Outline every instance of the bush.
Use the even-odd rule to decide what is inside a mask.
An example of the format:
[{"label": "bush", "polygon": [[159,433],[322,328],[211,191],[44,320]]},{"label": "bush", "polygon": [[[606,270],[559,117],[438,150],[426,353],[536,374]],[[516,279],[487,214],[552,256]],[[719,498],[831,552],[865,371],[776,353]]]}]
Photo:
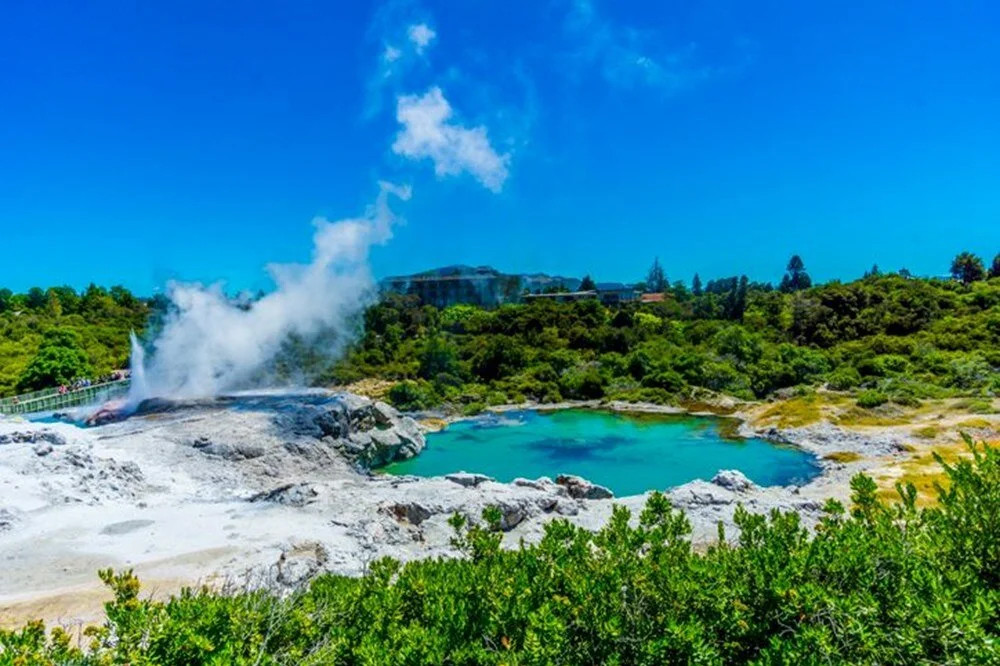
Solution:
[{"label": "bush", "polygon": [[573,399],[597,399],[604,396],[604,382],[599,372],[595,368],[589,367],[570,370],[566,372],[560,383],[560,391],[563,396]]},{"label": "bush", "polygon": [[683,390],[686,386],[683,376],[674,370],[666,369],[659,369],[643,377],[641,384],[644,388],[658,388],[673,393]]},{"label": "bush", "polygon": [[857,405],[864,408],[874,408],[883,405],[889,401],[888,395],[876,389],[870,389],[861,392],[857,398]]},{"label": "bush", "polygon": [[413,381],[404,381],[396,384],[389,389],[387,396],[391,404],[403,411],[415,411],[430,408],[439,403],[432,390],[425,383]]},{"label": "bush", "polygon": [[39,390],[69,384],[80,378],[90,378],[93,374],[93,369],[83,349],[82,336],[75,330],[67,328],[55,328],[46,332],[38,351],[22,373],[17,385],[18,390],[25,391]]}]

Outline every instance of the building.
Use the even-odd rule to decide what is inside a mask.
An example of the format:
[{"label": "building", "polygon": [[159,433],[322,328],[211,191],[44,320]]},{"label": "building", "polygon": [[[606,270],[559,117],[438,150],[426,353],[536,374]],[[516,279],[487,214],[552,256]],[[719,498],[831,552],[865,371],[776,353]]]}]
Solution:
[{"label": "building", "polygon": [[459,265],[441,268],[413,275],[388,277],[381,282],[382,290],[391,292],[419,297],[422,303],[442,308],[457,304],[467,304],[485,307],[496,307],[504,303],[518,301],[522,291],[520,277],[515,275],[506,275],[488,266],[472,267]]},{"label": "building", "polygon": [[652,293],[642,293],[640,297],[640,303],[656,303],[665,301],[665,294],[660,292],[654,292]]},{"label": "building", "polygon": [[599,283],[594,290],[580,290],[581,279],[541,274],[505,274],[489,266],[454,265],[410,275],[387,277],[380,282],[381,291],[418,297],[422,303],[442,308],[457,304],[467,304],[490,308],[507,303],[528,302],[539,299],[566,302],[595,298],[607,306],[639,300],[639,294],[632,286],[619,283]]},{"label": "building", "polygon": [[594,290],[588,290],[586,291],[560,292],[548,293],[525,294],[523,298],[525,302],[529,302],[539,300],[545,300],[559,302],[571,302],[581,300],[598,298],[598,292]]},{"label": "building", "polygon": [[639,300],[639,293],[633,286],[615,282],[607,282],[595,284],[597,295],[603,305],[615,305]]}]

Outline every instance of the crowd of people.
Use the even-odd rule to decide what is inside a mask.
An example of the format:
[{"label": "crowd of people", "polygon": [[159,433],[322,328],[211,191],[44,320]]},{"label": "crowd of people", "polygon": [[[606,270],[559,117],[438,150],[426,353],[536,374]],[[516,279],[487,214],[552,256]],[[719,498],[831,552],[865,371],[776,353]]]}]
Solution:
[{"label": "crowd of people", "polygon": [[58,393],[62,395],[96,385],[124,380],[130,378],[130,370],[119,370],[100,377],[95,380],[88,378],[79,378],[68,385],[64,384],[59,386]]}]

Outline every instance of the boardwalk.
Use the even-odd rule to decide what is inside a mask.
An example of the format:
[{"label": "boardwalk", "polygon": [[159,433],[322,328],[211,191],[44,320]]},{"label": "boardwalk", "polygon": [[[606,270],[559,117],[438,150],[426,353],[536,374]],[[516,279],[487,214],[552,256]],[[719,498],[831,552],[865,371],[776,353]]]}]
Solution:
[{"label": "boardwalk", "polygon": [[94,385],[60,394],[57,388],[25,394],[14,397],[0,399],[0,414],[22,414],[52,411],[96,402],[121,396],[127,393],[130,383],[130,379],[123,379]]}]

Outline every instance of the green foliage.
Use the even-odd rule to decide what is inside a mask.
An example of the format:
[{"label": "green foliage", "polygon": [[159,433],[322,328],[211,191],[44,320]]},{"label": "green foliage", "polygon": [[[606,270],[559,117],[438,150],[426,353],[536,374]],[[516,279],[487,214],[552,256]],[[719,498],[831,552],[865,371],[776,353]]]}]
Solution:
[{"label": "green foliage", "polygon": [[22,391],[29,391],[70,384],[76,379],[90,377],[94,371],[82,347],[82,338],[74,329],[54,328],[46,332],[37,353],[28,364],[18,381],[17,388]]},{"label": "green foliage", "polygon": [[793,292],[807,289],[812,285],[811,278],[805,270],[804,261],[797,255],[793,255],[790,259],[780,285],[781,292]]},{"label": "green foliage", "polygon": [[661,293],[666,290],[669,284],[663,269],[658,258],[655,258],[647,274],[646,281],[646,291]]},{"label": "green foliage", "polygon": [[986,270],[982,260],[977,256],[969,252],[962,252],[953,259],[951,266],[950,271],[954,279],[958,280],[964,285],[968,285],[973,282],[981,280],[986,277]]},{"label": "green foliage", "polygon": [[439,399],[425,382],[409,381],[404,381],[391,386],[387,396],[391,404],[402,410],[415,411],[429,408],[439,403]]},{"label": "green foliage", "polygon": [[[1000,281],[980,281],[966,289],[951,280],[907,278],[894,274],[871,275],[863,280],[782,291],[735,277],[712,280],[698,292],[668,288],[663,302],[605,307],[595,299],[570,303],[538,302],[505,305],[493,311],[459,304],[438,312],[406,297],[391,296],[368,310],[364,336],[335,367],[332,377],[343,382],[373,376],[393,381],[422,379],[428,383],[425,398],[402,403],[429,404],[443,401],[459,407],[474,402],[535,400],[549,403],[568,398],[653,399],[658,402],[675,402],[705,388],[747,399],[764,397],[783,388],[826,385],[835,390],[878,388],[897,404],[917,404],[917,400],[962,395],[986,397],[1000,393]],[[804,266],[790,263],[790,281],[802,287]]]},{"label": "green foliage", "polygon": [[549,523],[539,544],[501,549],[502,512],[491,506],[475,524],[457,513],[450,521],[461,559],[434,559],[401,564],[388,558],[373,563],[362,578],[320,575],[309,587],[284,597],[260,590],[221,595],[202,587],[162,602],[145,598],[133,573],[100,572],[113,593],[103,625],[85,631],[90,644],[78,649],[59,629],[47,636],[41,623],[0,632],[0,659],[3,663],[148,664],[638,664],[709,663],[991,664],[1000,662],[1000,451],[969,442],[971,457],[946,465],[937,506],[918,509],[914,485],[897,485],[898,502],[883,504],[874,480],[861,474],[853,478],[851,510],[831,499],[814,533],[805,528],[795,513],[754,514],[737,509],[738,545],[723,541],[703,552],[692,549],[688,519],[654,492],[635,521],[626,508],[616,506],[605,528],[593,533],[560,519]]},{"label": "green foliage", "polygon": [[81,377],[96,378],[127,366],[129,351],[129,331],[143,332],[153,310],[148,301],[137,298],[122,287],[113,287],[110,293],[92,284],[82,295],[66,285],[48,289],[34,288],[23,294],[15,294],[6,289],[0,289],[0,397],[25,390],[48,389]]},{"label": "green foliage", "polygon": [[889,401],[889,397],[881,391],[874,389],[870,389],[861,392],[857,398],[857,405],[864,408],[874,408],[883,405]]},{"label": "green foliage", "polygon": [[[275,366],[290,373],[306,361],[314,369],[330,368],[317,378],[324,383],[347,383],[371,377],[397,382],[419,380],[416,390],[398,388],[400,404],[429,406],[447,402],[459,408],[473,402],[555,401],[573,397],[629,398],[676,402],[703,388],[745,398],[760,398],[789,387],[827,384],[834,389],[878,388],[896,402],[963,395],[987,399],[1000,393],[1000,280],[978,280],[964,287],[957,281],[911,278],[893,274],[874,275],[845,285],[837,282],[805,288],[804,264],[789,262],[788,287],[784,292],[736,276],[717,279],[691,289],[666,285],[663,302],[605,307],[595,299],[569,303],[539,302],[506,305],[494,310],[459,304],[439,311],[410,296],[388,295],[364,313],[364,328],[344,359],[330,359],[321,345],[293,344]],[[129,329],[139,330],[165,306],[160,298],[143,302],[118,286],[108,290],[92,285],[82,293],[63,286],[16,295],[0,289],[0,394],[14,393],[17,386],[46,388],[73,372],[103,375],[127,364]],[[56,328],[76,331],[79,341],[59,346],[40,354],[45,333]]]}]

